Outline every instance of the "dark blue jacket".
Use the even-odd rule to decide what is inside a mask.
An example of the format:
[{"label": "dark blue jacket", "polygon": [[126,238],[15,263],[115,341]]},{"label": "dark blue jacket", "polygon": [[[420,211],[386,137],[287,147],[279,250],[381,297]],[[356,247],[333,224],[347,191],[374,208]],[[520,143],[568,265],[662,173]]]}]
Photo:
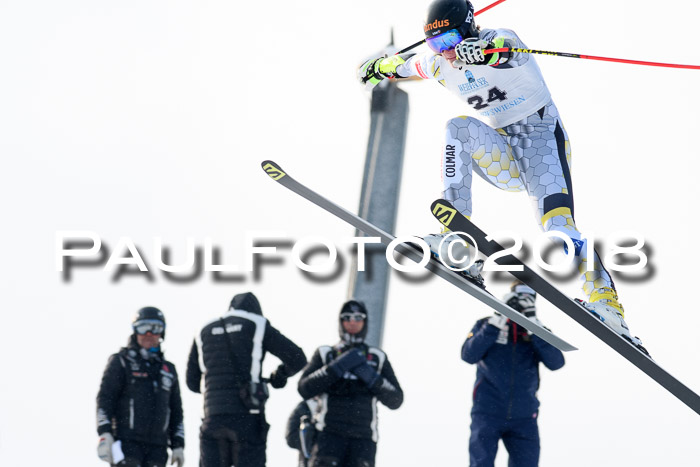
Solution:
[{"label": "dark blue jacket", "polygon": [[535,335],[528,335],[525,329],[508,320],[509,329],[507,333],[488,323],[488,317],[477,321],[462,347],[462,359],[468,363],[477,364],[477,377],[474,387],[472,413],[486,414],[509,419],[522,418],[532,418],[537,416],[539,404],[536,394],[539,387],[539,362],[551,370],[556,370],[564,366],[564,357],[560,351]]}]

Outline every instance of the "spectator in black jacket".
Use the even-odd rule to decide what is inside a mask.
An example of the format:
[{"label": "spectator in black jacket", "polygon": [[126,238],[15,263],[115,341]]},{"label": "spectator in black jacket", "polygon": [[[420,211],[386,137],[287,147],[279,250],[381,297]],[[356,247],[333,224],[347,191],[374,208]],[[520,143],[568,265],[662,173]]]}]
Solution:
[{"label": "spectator in black jacket", "polygon": [[[200,434],[200,467],[229,466],[233,464],[237,467],[260,467],[266,464],[266,441],[269,426],[265,420],[264,405],[267,395],[267,385],[261,376],[262,364],[267,351],[283,361],[269,377],[270,384],[275,388],[285,387],[288,378],[301,370],[307,362],[303,350],[275,329],[262,314],[262,310],[256,296],[249,292],[234,296],[229,310],[221,317],[205,325],[196,337],[189,356],[187,371],[187,385],[193,392],[202,392],[204,396],[204,417]],[[202,376],[205,385],[201,389]]]},{"label": "spectator in black jacket", "polygon": [[323,346],[318,348],[303,372],[299,382],[299,391],[304,400],[318,395],[323,409],[315,417],[317,433],[310,460],[310,467],[373,467],[376,453],[377,434],[377,399],[391,409],[397,409],[403,403],[403,393],[385,353],[380,349],[366,345],[364,341],[368,326],[366,309],[361,302],[350,300],[342,306],[339,319],[340,342],[334,346]]},{"label": "spectator in black jacket", "polygon": [[164,359],[160,347],[160,342],[165,336],[165,321],[162,311],[153,307],[145,307],[138,311],[132,325],[134,331],[129,340],[128,346],[111,356],[104,373],[97,399],[97,429],[99,437],[98,456],[112,465],[131,467],[164,467],[168,460],[168,444],[172,451],[172,464],[182,467],[184,463],[184,436],[183,413],[178,378],[174,365]]},{"label": "spectator in black jacket", "polygon": [[313,398],[301,402],[297,405],[288,419],[285,436],[288,446],[299,451],[299,456],[298,467],[308,467],[308,459],[310,456],[311,448],[315,439],[316,430],[313,424],[315,415],[321,411],[317,398]]}]

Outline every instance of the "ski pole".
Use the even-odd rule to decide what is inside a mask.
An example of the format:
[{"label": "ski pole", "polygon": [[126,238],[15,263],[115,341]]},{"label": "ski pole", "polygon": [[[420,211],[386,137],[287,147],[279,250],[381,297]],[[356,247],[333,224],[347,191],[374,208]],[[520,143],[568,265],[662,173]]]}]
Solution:
[{"label": "ski pole", "polygon": [[498,0],[474,13],[474,16],[477,16],[482,13],[489,10],[490,9],[507,0]]},{"label": "ski pole", "polygon": [[[497,0],[489,5],[474,13],[474,16],[477,16],[482,13],[496,6],[501,3],[507,0]],[[409,51],[425,42],[425,39],[423,39],[403,49],[396,53],[396,55]]]},{"label": "ski pole", "polygon": [[498,48],[494,49],[487,49],[482,53],[487,54],[506,52],[510,52],[558,56],[594,60],[614,62],[641,65],[673,68],[696,69],[700,69],[700,65],[692,65],[676,64],[653,62],[614,58],[585,55],[561,52],[556,52],[518,48]]}]

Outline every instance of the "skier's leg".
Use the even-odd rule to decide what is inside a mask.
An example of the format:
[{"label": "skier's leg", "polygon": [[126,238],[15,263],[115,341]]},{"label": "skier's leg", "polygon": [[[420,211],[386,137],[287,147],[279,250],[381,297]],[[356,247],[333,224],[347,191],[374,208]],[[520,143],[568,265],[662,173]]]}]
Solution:
[{"label": "skier's leg", "polygon": [[538,427],[536,418],[529,419],[509,420],[506,429],[502,437],[504,445],[509,454],[509,458],[508,467],[538,467],[540,451],[540,440]]},{"label": "skier's leg", "polygon": [[[597,289],[606,288],[615,289],[612,280],[596,253],[593,258],[587,258],[587,249],[574,220],[574,199],[570,172],[571,162],[571,152],[568,137],[554,104],[550,102],[548,105],[522,122],[504,128],[508,133],[518,138],[518,144],[526,147],[522,152],[521,164],[524,168],[527,190],[536,208],[543,231],[558,231],[570,237],[574,243],[576,256],[583,281],[582,289],[589,298]],[[589,260],[593,262],[593,271],[586,272]]]},{"label": "skier's leg", "polygon": [[511,138],[516,156],[524,173],[527,191],[535,206],[543,231],[558,231],[570,237],[574,245],[577,264],[582,280],[582,289],[588,300],[591,309],[618,333],[633,340],[624,321],[624,310],[619,302],[613,281],[596,251],[589,259],[587,245],[574,221],[574,201],[570,170],[571,164],[571,151],[568,137],[555,105],[551,102],[538,111],[522,121],[504,128]]},{"label": "skier's leg", "polygon": [[[442,164],[443,198],[451,202],[466,218],[471,218],[472,208],[471,186],[474,172],[495,186],[508,191],[520,191],[524,189],[519,168],[507,139],[507,135],[501,130],[495,130],[479,120],[469,117],[457,117],[448,121],[446,128],[446,136]],[[425,238],[434,253],[439,255],[448,264],[459,267],[459,262],[452,262],[447,254],[448,242],[442,243],[443,247],[438,247],[448,232],[436,235],[430,235]],[[468,249],[455,244],[453,248],[454,258],[459,259],[468,255]],[[479,279],[480,263],[466,273]]]},{"label": "skier's leg", "polygon": [[471,196],[472,174],[474,172],[498,188],[509,191],[522,191],[524,188],[519,167],[508,139],[508,135],[502,130],[497,130],[474,118],[468,117],[457,117],[448,121],[446,129],[446,139],[442,165],[443,197],[454,205],[466,217],[470,218],[472,213],[472,200]]}]

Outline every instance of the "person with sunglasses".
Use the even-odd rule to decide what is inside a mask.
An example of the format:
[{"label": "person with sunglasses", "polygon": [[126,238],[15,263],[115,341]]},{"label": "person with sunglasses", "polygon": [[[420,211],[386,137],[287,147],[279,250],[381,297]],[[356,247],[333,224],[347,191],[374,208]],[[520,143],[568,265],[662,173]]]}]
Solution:
[{"label": "person with sunglasses", "polygon": [[381,349],[369,346],[364,342],[368,327],[367,311],[363,303],[356,300],[348,300],[341,308],[339,318],[339,333],[342,341],[333,346],[321,346],[314,353],[309,363],[304,369],[298,385],[299,392],[305,401],[317,396],[322,410],[313,413],[313,419],[317,432],[311,449],[309,467],[374,467],[378,437],[377,426],[377,400],[392,410],[399,408],[403,401],[403,392],[386,355]]},{"label": "person with sunglasses", "polygon": [[105,369],[97,398],[97,431],[99,436],[98,455],[101,460],[120,467],[164,467],[168,460],[168,446],[171,450],[171,464],[184,465],[184,435],[183,412],[178,377],[174,364],[164,359],[160,344],[165,337],[165,319],[161,310],[151,306],[139,309],[132,323],[133,332],[126,347],[111,356]]},{"label": "person with sunglasses", "polygon": [[[476,379],[472,393],[472,401],[469,449],[471,467],[493,467],[500,439],[509,453],[509,466],[534,467],[538,465],[540,453],[540,440],[538,422],[540,404],[537,395],[540,383],[539,368],[540,363],[552,371],[562,368],[565,363],[562,352],[535,335],[500,314],[496,313],[476,322],[463,344],[461,358],[466,362],[477,366]],[[504,302],[531,320],[539,322],[536,316],[536,291],[516,280],[511,286],[511,290],[504,298]]]},{"label": "person with sunglasses", "polygon": [[[532,201],[538,223],[543,230],[561,233],[572,239],[584,293],[587,298],[586,308],[612,329],[634,345],[641,348],[641,340],[631,335],[612,279],[596,252],[591,253],[574,220],[574,203],[571,172],[571,149],[568,136],[556,106],[533,55],[519,52],[486,53],[491,49],[527,47],[513,30],[505,29],[482,29],[474,22],[474,8],[468,0],[435,0],[430,4],[424,27],[425,39],[430,51],[422,54],[405,54],[368,60],[358,70],[358,79],[369,90],[385,79],[416,77],[433,80],[465,102],[465,115],[452,118],[447,122],[442,157],[443,198],[449,201],[468,219],[472,216],[471,186],[474,173],[499,189],[513,192],[526,191]],[[449,232],[424,236],[434,254],[439,255],[449,266],[458,267],[470,257],[469,247]],[[484,281],[480,274],[483,263],[477,262],[465,271],[477,282]],[[446,253],[451,247],[455,261]]]}]

